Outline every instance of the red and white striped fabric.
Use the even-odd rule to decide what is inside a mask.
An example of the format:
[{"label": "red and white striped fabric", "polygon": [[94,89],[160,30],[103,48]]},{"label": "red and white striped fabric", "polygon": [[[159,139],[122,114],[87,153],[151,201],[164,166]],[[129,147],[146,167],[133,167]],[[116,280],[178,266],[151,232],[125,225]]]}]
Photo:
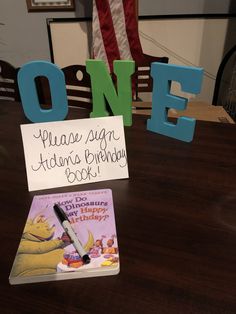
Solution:
[{"label": "red and white striped fabric", "polygon": [[129,60],[142,61],[143,54],[138,32],[138,26],[135,9],[135,0],[93,0],[93,54],[94,58],[103,60],[107,65],[111,73],[113,70],[113,60]]}]

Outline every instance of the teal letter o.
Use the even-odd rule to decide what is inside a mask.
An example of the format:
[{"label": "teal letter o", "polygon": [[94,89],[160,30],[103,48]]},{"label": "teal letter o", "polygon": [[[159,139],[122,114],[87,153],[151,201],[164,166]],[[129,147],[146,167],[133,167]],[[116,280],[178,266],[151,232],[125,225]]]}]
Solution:
[{"label": "teal letter o", "polygon": [[[18,73],[18,77],[17,77],[20,95],[23,108],[25,114],[28,119],[33,122],[42,122],[57,121],[64,120],[67,115],[68,111],[68,103],[67,99],[65,79],[64,74],[56,65],[46,61],[32,61],[22,66]],[[39,76],[43,76],[47,78],[49,82],[50,89],[52,102],[52,108],[48,109],[42,109],[40,105],[37,91],[35,82],[35,78]]]}]

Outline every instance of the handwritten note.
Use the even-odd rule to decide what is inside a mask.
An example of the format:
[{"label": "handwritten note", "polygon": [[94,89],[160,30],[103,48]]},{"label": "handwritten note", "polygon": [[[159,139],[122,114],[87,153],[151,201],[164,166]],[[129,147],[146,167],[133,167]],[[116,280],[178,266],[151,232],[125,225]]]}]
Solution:
[{"label": "handwritten note", "polygon": [[40,123],[21,125],[21,130],[23,142],[29,191],[95,182],[115,179],[128,178],[128,167],[122,116],[71,120],[65,121]]}]

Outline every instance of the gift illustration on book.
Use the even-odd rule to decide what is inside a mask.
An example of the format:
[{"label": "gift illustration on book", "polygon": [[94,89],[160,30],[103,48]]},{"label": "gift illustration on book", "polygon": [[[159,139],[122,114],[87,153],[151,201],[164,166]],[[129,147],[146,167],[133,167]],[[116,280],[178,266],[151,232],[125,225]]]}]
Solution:
[{"label": "gift illustration on book", "polygon": [[[65,279],[84,277],[99,276],[117,274],[119,271],[119,257],[112,193],[109,189],[44,195],[34,197],[31,207],[24,229],[9,279],[11,284]],[[74,232],[84,250],[90,259],[90,263],[85,263],[68,233],[57,218],[53,209],[54,204],[58,204],[63,209]]]}]

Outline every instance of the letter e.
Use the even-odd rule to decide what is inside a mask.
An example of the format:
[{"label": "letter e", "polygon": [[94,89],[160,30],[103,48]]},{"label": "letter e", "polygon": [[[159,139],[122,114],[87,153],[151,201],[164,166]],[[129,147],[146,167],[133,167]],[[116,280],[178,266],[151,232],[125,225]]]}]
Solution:
[{"label": "letter e", "polygon": [[196,120],[194,118],[182,117],[178,118],[176,125],[168,121],[168,111],[170,108],[174,108],[178,110],[182,110],[186,109],[187,99],[170,94],[171,81],[176,81],[180,82],[182,91],[196,94],[200,92],[202,83],[203,73],[203,69],[199,68],[160,63],[152,63],[151,70],[151,75],[153,79],[152,114],[150,119],[148,119],[147,126],[148,130],[187,142],[191,142],[193,138]]}]

